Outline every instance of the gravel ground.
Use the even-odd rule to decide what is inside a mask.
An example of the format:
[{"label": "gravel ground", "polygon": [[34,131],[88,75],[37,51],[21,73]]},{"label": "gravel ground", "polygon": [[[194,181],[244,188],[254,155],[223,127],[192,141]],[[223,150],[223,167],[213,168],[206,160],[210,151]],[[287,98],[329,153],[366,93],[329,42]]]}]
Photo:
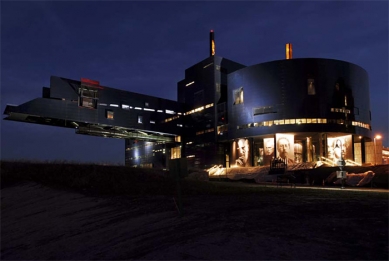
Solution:
[{"label": "gravel ground", "polygon": [[354,198],[352,192],[344,191],[344,197],[322,196],[312,193],[305,196],[294,192],[300,189],[280,188],[284,193],[266,193],[220,196],[187,196],[183,198],[184,212],[182,218],[178,214],[173,197],[157,196],[149,197],[109,196],[89,196],[79,193],[49,188],[32,182],[19,185],[2,189],[1,196],[1,260],[14,260],[90,260],[94,259],[107,260],[129,259],[144,260],[160,259],[171,260],[282,260],[388,260],[388,198],[370,193],[362,200]]}]

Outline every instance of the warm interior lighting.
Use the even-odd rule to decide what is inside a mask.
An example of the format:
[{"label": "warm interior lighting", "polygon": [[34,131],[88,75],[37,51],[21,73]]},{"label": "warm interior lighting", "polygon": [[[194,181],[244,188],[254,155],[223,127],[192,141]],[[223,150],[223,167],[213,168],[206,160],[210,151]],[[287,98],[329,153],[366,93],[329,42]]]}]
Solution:
[{"label": "warm interior lighting", "polygon": [[286,45],[286,59],[292,59],[292,44],[288,43]]}]

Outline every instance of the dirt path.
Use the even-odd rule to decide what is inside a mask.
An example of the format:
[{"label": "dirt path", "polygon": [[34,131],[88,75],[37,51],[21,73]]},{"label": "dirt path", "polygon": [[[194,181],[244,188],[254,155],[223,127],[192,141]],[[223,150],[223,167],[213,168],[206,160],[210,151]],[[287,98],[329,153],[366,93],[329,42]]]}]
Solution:
[{"label": "dirt path", "polygon": [[388,199],[374,199],[361,202],[350,198],[342,199],[332,198],[302,197],[291,192],[287,197],[272,193],[268,195],[214,196],[185,197],[183,203],[185,212],[183,217],[179,218],[172,197],[92,197],[73,192],[56,190],[33,183],[26,184],[3,189],[1,196],[1,259],[45,260],[50,259],[84,260],[99,259],[109,260],[126,259],[167,259],[270,260],[290,259],[297,260],[349,260],[353,259],[372,260],[388,260]]}]

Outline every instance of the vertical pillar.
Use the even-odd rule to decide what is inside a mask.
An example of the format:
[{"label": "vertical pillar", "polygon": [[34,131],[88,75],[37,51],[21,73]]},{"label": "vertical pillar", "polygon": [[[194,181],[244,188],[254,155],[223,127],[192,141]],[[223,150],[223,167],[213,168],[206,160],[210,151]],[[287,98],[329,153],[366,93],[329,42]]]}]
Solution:
[{"label": "vertical pillar", "polygon": [[311,137],[307,137],[306,140],[307,153],[306,158],[307,158],[307,162],[312,162],[312,144]]},{"label": "vertical pillar", "polygon": [[361,142],[361,151],[362,163],[363,165],[366,161],[366,156],[365,141],[365,137],[362,137]]}]

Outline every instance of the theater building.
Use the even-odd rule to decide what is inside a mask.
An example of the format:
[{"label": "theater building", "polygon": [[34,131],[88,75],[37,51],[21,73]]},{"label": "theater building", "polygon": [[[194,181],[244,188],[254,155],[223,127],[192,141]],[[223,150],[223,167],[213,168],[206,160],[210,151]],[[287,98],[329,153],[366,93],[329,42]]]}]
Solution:
[{"label": "theater building", "polygon": [[316,58],[292,58],[292,45],[286,44],[286,59],[247,66],[215,55],[214,32],[210,31],[209,57],[186,69],[184,79],[177,83],[177,101],[164,99],[103,86],[100,82],[83,78],[79,81],[52,76],[49,88],[44,87],[42,98],[38,98],[18,106],[8,105],[5,110],[5,120],[11,120],[73,128],[77,134],[82,134],[125,139],[125,164],[129,166],[166,168],[170,159],[186,157],[189,166],[207,168],[216,165],[227,167],[243,167],[268,165],[272,159],[279,158],[288,164],[296,164],[321,161],[333,165],[342,157],[348,166],[371,163],[382,156],[382,141],[372,141],[368,73],[359,66],[345,61]]}]

